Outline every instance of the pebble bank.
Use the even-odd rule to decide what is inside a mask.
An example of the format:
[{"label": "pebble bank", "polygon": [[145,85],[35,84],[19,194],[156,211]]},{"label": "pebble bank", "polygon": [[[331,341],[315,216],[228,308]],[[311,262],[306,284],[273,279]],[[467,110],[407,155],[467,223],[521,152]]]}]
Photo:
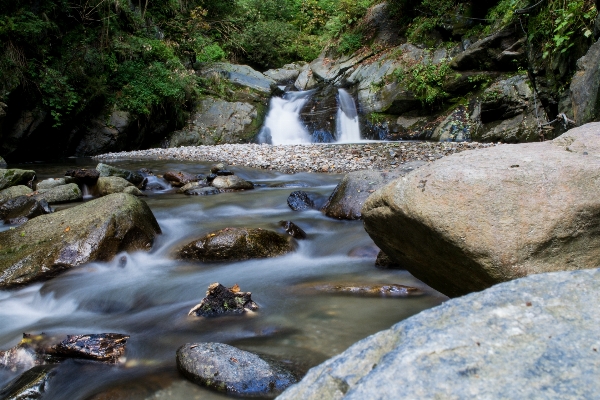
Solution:
[{"label": "pebble bank", "polygon": [[262,169],[275,170],[287,173],[305,172],[342,173],[367,169],[393,169],[406,162],[421,160],[433,161],[448,155],[472,149],[490,147],[498,144],[467,142],[454,143],[450,142],[366,142],[353,144],[308,144],[286,145],[248,144],[229,144],[206,146],[193,146],[163,149],[159,148],[126,152],[111,153],[95,156],[97,160],[156,159],[191,161],[206,161],[223,162],[228,164]]}]

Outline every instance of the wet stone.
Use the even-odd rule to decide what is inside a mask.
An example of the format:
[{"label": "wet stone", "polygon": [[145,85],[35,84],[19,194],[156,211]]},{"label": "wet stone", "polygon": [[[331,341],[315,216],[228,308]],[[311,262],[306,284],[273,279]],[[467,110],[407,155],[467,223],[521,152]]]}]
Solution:
[{"label": "wet stone", "polygon": [[101,176],[99,171],[95,169],[79,169],[75,170],[68,170],[65,174],[65,176],[75,178],[76,182],[80,184],[85,184],[90,186],[95,185],[99,177]]},{"label": "wet stone", "polygon": [[315,202],[310,198],[309,194],[303,191],[293,191],[289,196],[287,200],[288,205],[292,210],[296,211],[300,211],[315,208]]},{"label": "wet stone", "polygon": [[100,177],[106,177],[113,176],[122,178],[130,182],[136,186],[142,184],[144,177],[142,174],[128,170],[101,163],[96,166],[96,170],[100,172]]},{"label": "wet stone", "polygon": [[281,227],[283,227],[286,232],[287,233],[291,236],[296,239],[306,239],[307,235],[304,230],[303,230],[294,223],[290,221],[280,221],[279,223]]},{"label": "wet stone", "polygon": [[249,352],[241,350],[232,346],[220,343],[189,343],[184,345],[177,350],[177,367],[185,377],[200,385],[235,396],[252,397],[264,397],[271,398],[276,396],[289,386],[297,382],[296,376],[281,364]]},{"label": "wet stone", "polygon": [[259,258],[274,257],[285,254],[293,250],[292,238],[269,230],[250,228],[226,228],[221,230],[210,233],[201,238],[190,243],[183,247],[178,253],[179,257],[183,259],[189,259],[207,262],[226,261],[236,261]]},{"label": "wet stone", "polygon": [[45,365],[41,366],[37,366],[30,369],[12,381],[0,391],[0,399],[30,400],[37,399],[42,399],[44,395],[48,390],[51,383],[51,379],[56,373],[57,365]]},{"label": "wet stone", "polygon": [[229,175],[225,176],[218,176],[214,178],[212,182],[212,186],[219,189],[228,190],[250,190],[254,188],[253,184],[237,176],[233,175]]},{"label": "wet stone", "polygon": [[197,181],[197,176],[181,171],[169,171],[164,174],[164,179],[166,179],[171,185],[179,187],[183,186],[188,183],[192,182]]},{"label": "wet stone", "polygon": [[197,188],[189,189],[184,192],[185,195],[192,195],[203,196],[216,195],[221,193],[221,191],[215,188],[211,187],[199,187]]},{"label": "wet stone", "polygon": [[247,312],[257,311],[259,307],[251,298],[251,292],[241,292],[237,284],[230,288],[228,288],[218,283],[214,283],[209,286],[204,299],[199,304],[195,306],[189,311],[188,315],[208,317],[214,317],[223,315],[238,314],[243,314]]},{"label": "wet stone", "polygon": [[39,199],[25,195],[23,195],[8,200],[0,205],[0,219],[9,224],[23,223],[38,216],[51,213],[52,211],[45,199]]}]

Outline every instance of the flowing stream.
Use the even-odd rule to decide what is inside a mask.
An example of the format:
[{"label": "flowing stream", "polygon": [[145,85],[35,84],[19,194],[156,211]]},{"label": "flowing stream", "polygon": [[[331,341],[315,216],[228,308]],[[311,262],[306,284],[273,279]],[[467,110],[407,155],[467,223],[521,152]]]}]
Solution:
[{"label": "flowing stream", "polygon": [[[157,180],[156,189],[145,198],[163,230],[151,251],[119,254],[113,261],[91,263],[69,271],[49,281],[10,291],[0,291],[0,349],[5,350],[19,343],[22,333],[77,334],[112,332],[129,334],[125,363],[114,365],[70,360],[62,364],[48,386],[44,399],[218,399],[226,397],[202,388],[185,380],[176,371],[175,354],[178,347],[189,342],[213,341],[226,343],[285,361],[301,373],[324,360],[341,352],[355,342],[425,309],[438,305],[446,299],[402,270],[379,270],[374,267],[375,250],[360,221],[341,221],[327,218],[317,210],[293,212],[285,201],[293,190],[305,190],[325,200],[340,179],[340,175],[308,174],[285,175],[281,173],[232,167],[236,174],[257,184],[256,190],[207,196],[187,196],[177,193]],[[277,230],[279,220],[291,220],[307,232],[309,239],[299,242],[296,252],[277,258],[213,264],[175,260],[173,253],[177,248],[209,232],[227,227],[256,227]],[[243,291],[250,291],[260,310],[253,315],[229,316],[209,319],[187,316],[188,311],[204,297],[208,285],[215,281],[230,287],[237,283]],[[423,288],[425,295],[418,297],[392,298],[321,294],[305,289],[313,282],[379,284],[395,283]],[[206,174],[211,163],[182,163],[162,161],[126,161],[111,164],[134,170],[146,167],[160,174],[170,169]],[[80,159],[67,164],[40,164],[21,166],[36,170],[40,179],[63,176],[65,170],[77,167],[94,168],[94,160]],[[0,369],[0,388],[21,373]],[[10,228],[0,225],[0,231]]]}]

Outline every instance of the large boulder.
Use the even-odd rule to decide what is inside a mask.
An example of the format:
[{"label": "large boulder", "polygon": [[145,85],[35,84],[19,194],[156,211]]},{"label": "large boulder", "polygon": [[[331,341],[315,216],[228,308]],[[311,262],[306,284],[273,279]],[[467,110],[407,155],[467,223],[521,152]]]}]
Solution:
[{"label": "large boulder", "polygon": [[362,210],[365,229],[378,246],[392,259],[428,285],[449,296],[458,296],[487,288],[498,283],[536,273],[597,267],[600,259],[600,230],[595,222],[600,216],[600,123],[593,123],[570,131],[550,142],[498,146],[451,155],[421,168],[387,185],[368,198]]},{"label": "large boulder", "polygon": [[[99,171],[96,169],[77,169],[75,170],[70,170],[66,171],[65,176],[72,178],[73,181],[79,184],[86,185],[95,185],[99,177],[101,176]],[[67,184],[70,181],[66,181]]]},{"label": "large boulder", "polygon": [[423,161],[416,161],[404,164],[399,167],[388,172],[369,170],[365,170],[357,171],[346,174],[330,196],[326,204],[323,209],[325,215],[332,218],[353,220],[361,218],[361,209],[364,203],[371,193],[387,184],[397,178],[403,176],[421,166],[427,163]]},{"label": "large boulder", "polygon": [[176,358],[179,371],[188,379],[200,385],[233,395],[248,397],[265,397],[272,398],[297,381],[294,374],[278,363],[266,360],[255,354],[221,343],[188,343],[178,349]]},{"label": "large boulder", "polygon": [[46,200],[50,204],[64,203],[69,202],[80,201],[84,198],[82,192],[76,183],[67,184],[58,186],[48,189],[41,189],[37,191],[34,197]]},{"label": "large boulder", "polygon": [[196,73],[200,76],[209,79],[224,79],[237,86],[248,88],[266,94],[270,94],[272,85],[276,84],[275,80],[245,65],[239,65],[222,62],[207,64]]},{"label": "large boulder", "polygon": [[37,181],[36,187],[35,185],[36,190],[45,190],[54,188],[59,186],[66,185],[67,183],[65,178],[49,178],[42,181],[38,182]]},{"label": "large boulder", "polygon": [[146,250],[150,248],[156,235],[162,231],[147,204],[130,195],[124,194],[113,194],[78,206],[35,218],[15,229],[0,233],[0,288],[9,288],[53,277],[63,271],[94,260],[108,260],[121,251]]},{"label": "large boulder", "polygon": [[308,69],[308,65],[304,62],[297,62],[299,63],[286,64],[281,68],[268,70],[264,72],[264,75],[279,84],[285,84],[294,83],[297,79],[300,73]]},{"label": "large boulder", "polygon": [[600,302],[600,270],[590,270],[537,275],[498,285],[482,292],[451,300],[437,307],[420,313],[357,343],[341,354],[310,370],[300,383],[289,388],[277,399],[389,399],[394,398],[425,399],[502,398],[595,398],[600,390],[600,367],[598,335],[599,316],[596,305]]},{"label": "large boulder", "polygon": [[94,155],[123,148],[127,141],[127,132],[135,118],[129,113],[125,111],[114,110],[108,115],[99,117],[90,121],[88,126],[83,134],[83,136],[74,153],[79,156],[85,156]]},{"label": "large boulder", "polygon": [[256,104],[237,101],[231,102],[211,97],[205,97],[198,105],[195,111],[190,118],[188,126],[184,130],[173,132],[169,139],[169,147],[222,144],[227,143],[246,143],[252,140],[262,124],[262,114]]},{"label": "large boulder", "polygon": [[21,184],[26,184],[31,181],[35,178],[35,171],[30,170],[12,169],[0,169],[0,191],[9,187]]},{"label": "large boulder", "polygon": [[294,248],[290,237],[279,233],[263,229],[241,228],[227,228],[210,233],[201,238],[190,243],[183,247],[178,253],[180,258],[196,260],[207,262],[216,261],[227,261],[244,260],[257,258],[276,257],[291,252]]}]

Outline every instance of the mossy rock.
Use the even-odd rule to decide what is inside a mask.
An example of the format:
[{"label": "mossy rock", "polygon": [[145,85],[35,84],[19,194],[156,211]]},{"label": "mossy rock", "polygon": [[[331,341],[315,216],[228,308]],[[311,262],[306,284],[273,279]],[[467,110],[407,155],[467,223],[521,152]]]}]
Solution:
[{"label": "mossy rock", "polygon": [[139,185],[145,178],[139,173],[128,170],[115,167],[107,164],[100,163],[96,166],[96,170],[100,172],[100,177],[106,177],[113,176],[122,178],[130,182],[135,185]]},{"label": "mossy rock", "polygon": [[36,176],[35,171],[30,170],[12,169],[0,169],[0,190],[6,189],[6,188],[31,181]]},{"label": "mossy rock", "polygon": [[262,229],[240,228],[226,228],[207,235],[184,246],[179,252],[179,257],[183,259],[192,259],[206,262],[223,261],[235,261],[260,258],[275,257],[293,251],[294,247],[291,237],[272,231]]},{"label": "mossy rock", "polygon": [[50,204],[65,203],[69,202],[80,201],[83,199],[83,195],[77,184],[71,183],[48,189],[43,189],[39,190],[35,197],[39,199],[44,199]]},{"label": "mossy rock", "polygon": [[96,186],[98,193],[102,196],[104,196],[116,193],[122,193],[129,187],[135,186],[130,182],[123,178],[115,176],[109,176],[107,177],[100,177],[97,182]]},{"label": "mossy rock", "polygon": [[33,192],[29,187],[22,185],[15,185],[0,191],[0,204],[10,199],[25,195]]},{"label": "mossy rock", "polygon": [[130,195],[124,194],[113,194],[64,210],[51,214],[37,217],[15,229],[6,231],[0,233],[0,288],[9,288],[51,278],[68,269],[93,261],[109,260],[117,253],[123,251],[146,250],[150,248],[156,235],[162,232],[150,209],[144,202]]}]

